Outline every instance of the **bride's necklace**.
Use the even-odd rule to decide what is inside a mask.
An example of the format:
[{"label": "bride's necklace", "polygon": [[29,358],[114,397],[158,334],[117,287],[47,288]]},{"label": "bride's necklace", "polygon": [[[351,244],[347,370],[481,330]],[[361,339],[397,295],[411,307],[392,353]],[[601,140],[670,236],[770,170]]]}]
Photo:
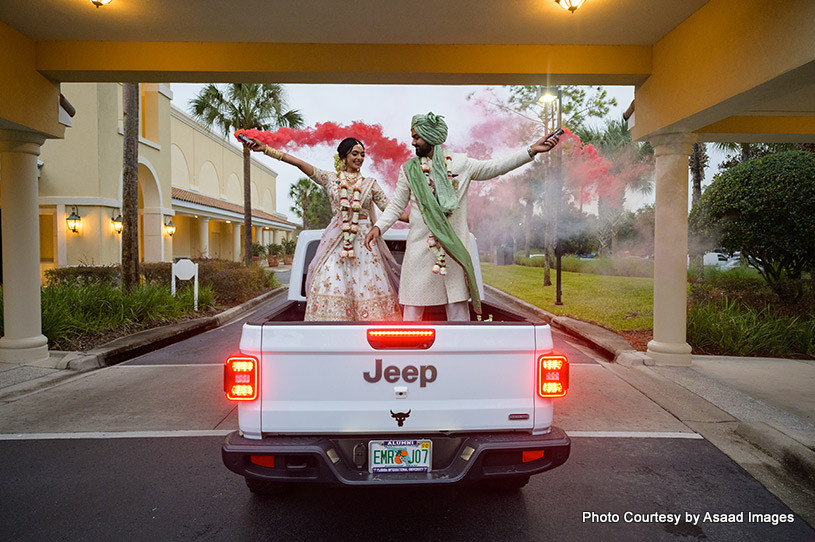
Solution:
[{"label": "bride's necklace", "polygon": [[360,198],[362,181],[364,180],[360,172],[350,173],[341,170],[338,175],[339,200],[342,223],[341,228],[343,237],[342,248],[340,254],[340,258],[355,258],[353,244],[358,228],[358,223],[361,206]]}]

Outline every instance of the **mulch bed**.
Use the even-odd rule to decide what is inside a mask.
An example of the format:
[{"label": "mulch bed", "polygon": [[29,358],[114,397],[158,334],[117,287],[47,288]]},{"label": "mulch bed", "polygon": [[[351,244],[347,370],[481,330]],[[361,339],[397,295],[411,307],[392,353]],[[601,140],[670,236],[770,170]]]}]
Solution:
[{"label": "mulch bed", "polygon": [[622,331],[617,333],[629,342],[635,350],[643,352],[647,351],[647,343],[653,339],[653,330],[633,330],[629,331]]}]

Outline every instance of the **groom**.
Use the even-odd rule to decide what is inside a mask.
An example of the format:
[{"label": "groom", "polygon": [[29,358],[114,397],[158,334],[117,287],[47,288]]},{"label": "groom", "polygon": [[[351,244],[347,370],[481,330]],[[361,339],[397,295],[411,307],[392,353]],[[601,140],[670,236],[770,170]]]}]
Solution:
[{"label": "groom", "polygon": [[395,191],[388,205],[365,239],[365,246],[370,250],[371,244],[394,224],[410,202],[410,226],[400,281],[399,300],[404,306],[404,321],[420,321],[426,306],[445,305],[447,321],[469,321],[468,297],[472,299],[475,312],[481,314],[481,303],[470,255],[470,236],[467,224],[467,193],[471,180],[487,180],[506,173],[533,160],[536,154],[549,151],[556,146],[558,139],[550,134],[528,147],[504,158],[484,161],[472,159],[464,154],[451,153],[441,146],[446,141],[448,128],[442,116],[429,114],[413,116],[411,124],[411,137],[417,156],[407,161],[400,170]]}]

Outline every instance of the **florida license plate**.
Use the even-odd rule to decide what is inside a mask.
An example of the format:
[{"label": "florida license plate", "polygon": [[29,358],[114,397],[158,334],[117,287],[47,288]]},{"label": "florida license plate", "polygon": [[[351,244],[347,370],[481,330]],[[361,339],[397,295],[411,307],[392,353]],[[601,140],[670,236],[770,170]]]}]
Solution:
[{"label": "florida license plate", "polygon": [[421,472],[427,472],[431,471],[432,448],[430,440],[383,440],[383,441],[369,441],[369,472],[376,473]]}]

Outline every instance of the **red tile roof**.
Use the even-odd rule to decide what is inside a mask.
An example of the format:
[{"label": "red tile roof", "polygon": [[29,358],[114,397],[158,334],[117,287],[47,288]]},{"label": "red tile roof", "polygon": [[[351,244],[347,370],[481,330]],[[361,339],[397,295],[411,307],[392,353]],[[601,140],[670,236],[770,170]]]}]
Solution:
[{"label": "red tile roof", "polygon": [[[177,200],[196,204],[233,212],[240,214],[244,212],[243,206],[176,187],[172,187],[172,198]],[[296,228],[301,226],[266,212],[254,208],[251,216],[284,224]]]}]

